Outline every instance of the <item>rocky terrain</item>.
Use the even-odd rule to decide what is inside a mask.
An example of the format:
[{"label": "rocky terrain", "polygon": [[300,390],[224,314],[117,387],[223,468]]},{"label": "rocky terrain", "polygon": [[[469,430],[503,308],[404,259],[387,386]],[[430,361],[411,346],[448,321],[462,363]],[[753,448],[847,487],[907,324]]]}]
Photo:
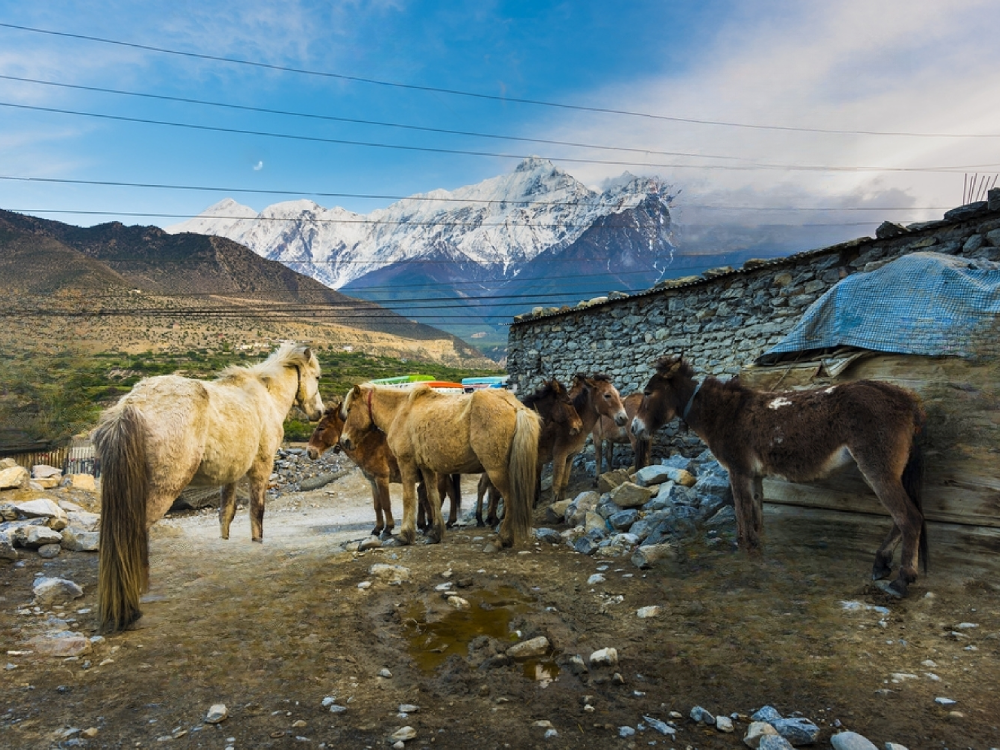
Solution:
[{"label": "rocky terrain", "polygon": [[[859,535],[836,526],[823,536],[804,536],[796,520],[768,510],[766,553],[756,561],[736,552],[724,494],[709,460],[655,469],[656,477],[605,476],[596,489],[583,461],[575,469],[567,506],[536,510],[536,540],[521,550],[499,550],[471,517],[476,477],[464,477],[464,519],[437,545],[396,546],[369,538],[373,515],[367,482],[336,454],[315,465],[291,445],[279,457],[264,523],[265,543],[251,544],[245,509],[238,513],[230,541],[220,541],[214,509],[177,511],[153,527],[150,588],[139,629],[106,637],[94,631],[96,555],[58,544],[53,552],[14,540],[0,561],[0,632],[6,652],[0,691],[0,747],[397,747],[785,748],[795,746],[850,748],[994,748],[1000,746],[996,691],[1000,680],[1000,598],[994,574],[950,564],[920,578],[906,601],[888,601],[865,580],[881,528]],[[23,508],[47,499],[66,515],[33,515],[57,535],[100,510],[97,493],[61,479],[47,489],[23,479],[17,487],[0,491],[5,533],[28,520]]]}]

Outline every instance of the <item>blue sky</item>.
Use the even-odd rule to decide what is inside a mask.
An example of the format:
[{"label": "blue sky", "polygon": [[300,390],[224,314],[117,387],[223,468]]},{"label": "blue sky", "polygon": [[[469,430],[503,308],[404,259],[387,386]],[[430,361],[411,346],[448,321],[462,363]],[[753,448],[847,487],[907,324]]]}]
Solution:
[{"label": "blue sky", "polygon": [[[256,208],[299,197],[364,212],[391,202],[360,195],[400,196],[469,184],[511,170],[524,154],[543,155],[590,186],[624,172],[659,175],[681,190],[676,213],[689,221],[845,222],[868,234],[881,220],[922,221],[962,202],[965,176],[1000,174],[1000,9],[989,0],[802,2],[798,0],[633,0],[629,2],[442,2],[397,0],[193,2],[0,2],[0,200],[0,207],[85,226],[117,219],[129,224],[173,225],[227,196]],[[93,182],[156,183],[173,189],[101,186]]]}]

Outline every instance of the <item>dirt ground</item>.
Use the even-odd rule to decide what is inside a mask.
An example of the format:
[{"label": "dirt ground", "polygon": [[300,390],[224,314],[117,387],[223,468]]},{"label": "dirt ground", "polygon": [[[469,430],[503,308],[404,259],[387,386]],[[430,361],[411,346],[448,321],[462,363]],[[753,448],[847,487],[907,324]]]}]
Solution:
[{"label": "dirt ground", "polygon": [[[725,540],[711,545],[703,538],[682,548],[678,558],[642,572],[627,560],[584,557],[566,546],[535,543],[517,551],[485,552],[489,533],[472,525],[451,529],[441,544],[354,551],[373,525],[367,485],[356,471],[320,490],[283,496],[268,505],[264,545],[250,543],[246,509],[239,511],[230,541],[219,540],[216,516],[210,510],[169,518],[155,525],[151,548],[152,583],[141,628],[98,641],[90,654],[65,660],[24,653],[26,639],[52,628],[55,615],[86,636],[94,635],[96,555],[64,552],[51,561],[26,552],[23,566],[0,566],[0,633],[6,653],[0,686],[0,747],[390,748],[393,733],[407,725],[416,731],[406,748],[740,748],[752,712],[768,703],[784,715],[803,715],[822,729],[817,746],[828,747],[831,734],[847,729],[862,733],[881,748],[889,740],[910,748],[1000,748],[1000,591],[992,573],[947,563],[916,582],[905,602],[890,602],[866,582],[875,543],[830,529],[833,544],[802,533],[795,520],[768,514],[764,558],[750,561]],[[33,579],[39,574],[72,578],[86,595],[54,614],[31,611]],[[529,662],[510,661],[502,652],[516,641],[546,635],[553,651]],[[569,658],[609,647],[617,649],[618,667],[575,671]],[[688,717],[693,706],[736,717],[732,735],[698,724]],[[370,572],[376,563],[404,566],[409,579],[397,584]],[[226,705],[229,717],[216,725],[203,722],[211,705]],[[673,722],[675,737],[656,732],[643,717]],[[475,502],[475,476],[463,483],[466,510]],[[639,607],[660,606],[657,617],[638,618]],[[469,603],[462,611],[446,600],[455,594]],[[590,488],[587,477],[574,476],[574,489]],[[621,738],[622,726],[640,731]]]}]

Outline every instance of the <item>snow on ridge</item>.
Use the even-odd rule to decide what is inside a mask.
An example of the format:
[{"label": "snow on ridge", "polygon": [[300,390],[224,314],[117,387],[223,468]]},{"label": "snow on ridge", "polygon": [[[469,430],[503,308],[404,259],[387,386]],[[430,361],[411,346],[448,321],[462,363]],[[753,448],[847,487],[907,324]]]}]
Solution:
[{"label": "snow on ridge", "polygon": [[568,246],[599,218],[635,207],[650,194],[659,194],[664,187],[658,180],[625,175],[604,185],[604,193],[592,190],[544,158],[528,157],[514,171],[450,191],[439,189],[411,196],[363,216],[339,207],[325,208],[306,198],[272,204],[259,213],[228,198],[215,204],[194,219],[166,228],[171,234],[185,231],[226,236],[270,259],[294,263],[294,268],[336,288],[387,265],[443,253],[477,264],[514,268],[547,250]]}]

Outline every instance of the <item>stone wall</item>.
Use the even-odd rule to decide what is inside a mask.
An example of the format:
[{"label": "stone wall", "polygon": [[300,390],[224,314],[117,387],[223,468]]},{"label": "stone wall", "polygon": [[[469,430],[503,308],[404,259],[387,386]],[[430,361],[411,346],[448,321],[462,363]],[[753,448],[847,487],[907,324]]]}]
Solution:
[{"label": "stone wall", "polygon": [[576,372],[606,372],[624,396],[643,387],[652,372],[654,360],[665,354],[683,353],[700,375],[732,376],[782,339],[810,304],[846,276],[873,268],[902,255],[917,251],[930,251],[980,259],[1000,260],[1000,189],[990,190],[990,200],[956,208],[946,213],[943,220],[905,226],[885,222],[876,235],[769,261],[749,261],[739,269],[719,268],[698,276],[666,281],[649,290],[628,295],[616,293],[569,308],[537,308],[530,314],[516,317],[509,331],[507,371],[521,394],[553,377],[568,383]]}]

